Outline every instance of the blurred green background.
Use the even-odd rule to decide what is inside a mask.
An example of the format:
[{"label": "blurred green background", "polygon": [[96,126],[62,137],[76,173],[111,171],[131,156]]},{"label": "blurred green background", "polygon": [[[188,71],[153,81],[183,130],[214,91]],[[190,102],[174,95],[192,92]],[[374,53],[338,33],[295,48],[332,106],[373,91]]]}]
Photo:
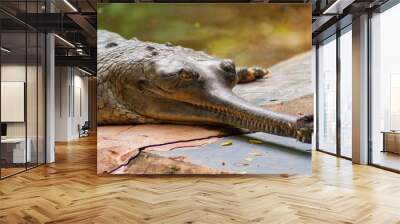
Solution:
[{"label": "blurred green background", "polygon": [[232,58],[238,66],[251,66],[255,65],[268,67],[280,61],[291,57],[299,53],[311,50],[311,4],[305,4],[143,4],[113,3],[111,4],[98,4],[98,28],[115,32],[127,38],[135,37],[143,41],[149,41],[161,43],[170,42],[175,45],[179,45],[197,50],[202,50],[209,54],[222,58]]}]

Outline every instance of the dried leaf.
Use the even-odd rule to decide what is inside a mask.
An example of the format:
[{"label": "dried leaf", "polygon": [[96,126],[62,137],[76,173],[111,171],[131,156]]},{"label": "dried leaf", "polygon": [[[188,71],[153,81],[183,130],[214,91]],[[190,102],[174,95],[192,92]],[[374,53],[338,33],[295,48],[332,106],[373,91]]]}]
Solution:
[{"label": "dried leaf", "polygon": [[249,157],[248,157],[244,159],[247,161],[250,162],[254,159],[253,158]]},{"label": "dried leaf", "polygon": [[250,142],[248,143],[256,144],[260,144],[264,143],[260,140],[252,139],[247,140]]},{"label": "dried leaf", "polygon": [[221,146],[228,146],[233,144],[231,140],[229,140],[227,141],[222,143]]},{"label": "dried leaf", "polygon": [[249,153],[248,154],[248,155],[253,156],[262,156],[265,154],[258,152],[251,152]]},{"label": "dried leaf", "polygon": [[247,162],[235,162],[234,165],[237,166],[247,166],[250,164]]}]

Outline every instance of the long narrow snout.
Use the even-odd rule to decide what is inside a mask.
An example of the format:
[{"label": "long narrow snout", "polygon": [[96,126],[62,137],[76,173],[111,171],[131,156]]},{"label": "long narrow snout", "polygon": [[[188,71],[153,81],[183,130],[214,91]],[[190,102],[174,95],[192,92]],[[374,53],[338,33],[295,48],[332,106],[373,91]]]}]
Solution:
[{"label": "long narrow snout", "polygon": [[252,131],[260,131],[277,135],[297,138],[300,141],[310,143],[311,141],[312,125],[312,119],[308,118],[306,119],[274,112],[253,105],[232,93],[230,90],[223,90],[219,89],[218,91],[211,92],[205,101],[207,103],[201,106],[205,107],[208,111],[211,111],[210,115],[215,117],[219,122],[233,126],[243,128]]}]

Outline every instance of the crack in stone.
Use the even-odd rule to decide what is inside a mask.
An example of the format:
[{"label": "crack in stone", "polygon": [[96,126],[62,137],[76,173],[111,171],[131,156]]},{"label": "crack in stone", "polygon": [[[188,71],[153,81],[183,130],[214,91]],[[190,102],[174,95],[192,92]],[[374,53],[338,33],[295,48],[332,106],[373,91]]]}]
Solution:
[{"label": "crack in stone", "polygon": [[138,153],[137,153],[129,158],[128,161],[120,165],[108,172],[109,173],[111,174],[119,169],[128,165],[129,165],[130,162],[138,157],[139,157],[142,152],[143,151],[148,148],[162,146],[179,143],[190,142],[194,141],[203,140],[214,138],[219,138],[238,135],[240,134],[221,134],[219,135],[215,135],[199,138],[183,140],[174,141],[170,142],[155,144],[144,146],[143,146],[138,149]]}]

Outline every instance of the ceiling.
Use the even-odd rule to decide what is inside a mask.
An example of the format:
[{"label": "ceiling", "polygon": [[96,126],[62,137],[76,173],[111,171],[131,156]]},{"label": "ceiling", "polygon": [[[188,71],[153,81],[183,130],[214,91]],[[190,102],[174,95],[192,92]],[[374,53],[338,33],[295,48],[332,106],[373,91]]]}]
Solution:
[{"label": "ceiling", "polygon": [[[97,22],[96,7],[96,0],[47,0],[47,5],[45,0],[33,1],[1,0],[0,5],[0,22],[4,39],[3,46],[8,46],[6,47],[14,50],[8,54],[8,57],[14,56],[18,59],[17,55],[26,55],[25,48],[25,31],[39,33],[49,32],[57,34],[55,42],[56,65],[78,66],[94,74],[96,71],[96,59],[97,55],[96,50],[97,46],[96,35]],[[32,49],[36,49],[36,46],[32,46],[28,43],[28,57]]]},{"label": "ceiling", "polygon": [[352,18],[361,14],[366,13],[373,10],[389,1],[387,0],[313,0],[312,3],[313,7],[312,11],[313,15],[313,25],[312,29],[313,33],[313,44],[316,44],[332,35],[337,31],[352,23]]}]

